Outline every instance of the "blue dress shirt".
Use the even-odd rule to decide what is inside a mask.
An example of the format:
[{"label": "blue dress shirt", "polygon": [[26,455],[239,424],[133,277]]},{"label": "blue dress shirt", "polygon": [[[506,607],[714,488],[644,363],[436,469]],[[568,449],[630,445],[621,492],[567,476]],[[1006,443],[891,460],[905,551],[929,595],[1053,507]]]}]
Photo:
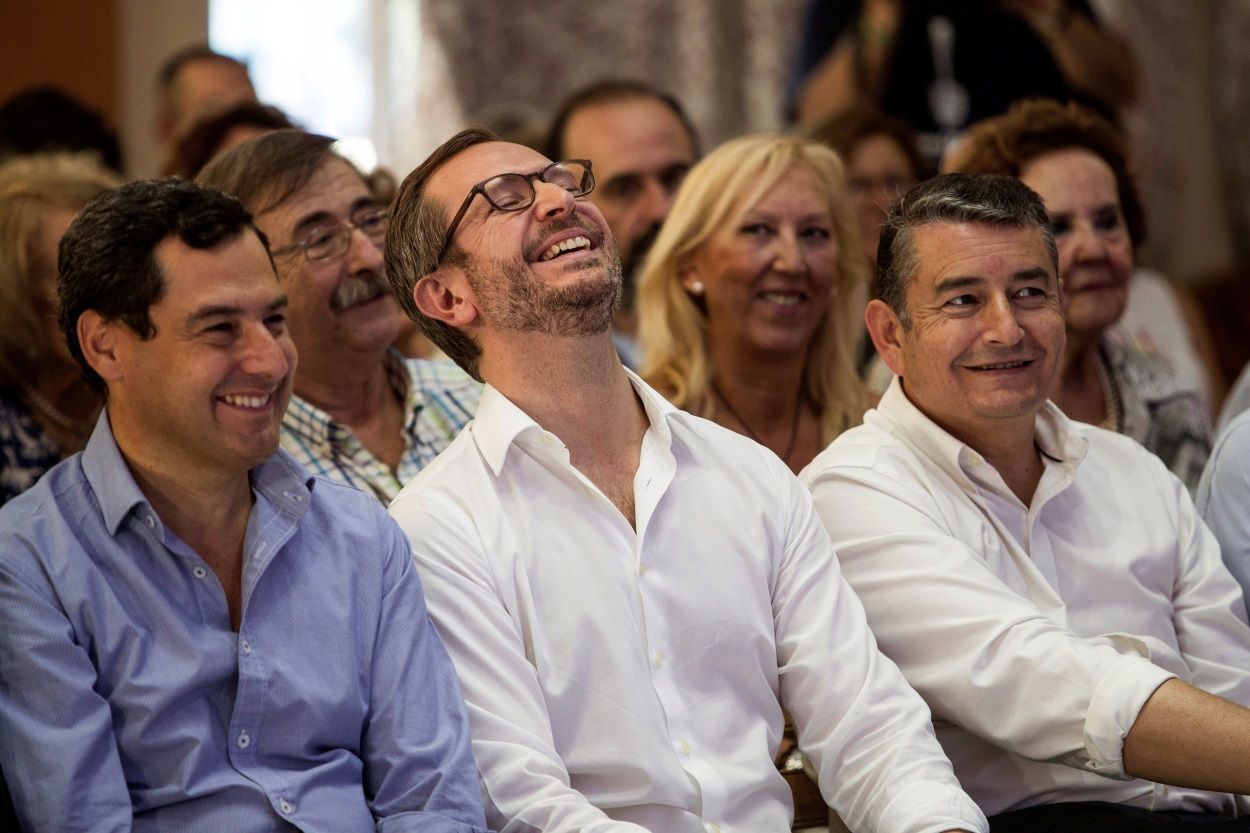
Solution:
[{"label": "blue dress shirt", "polygon": [[241,626],[233,632],[223,588],[206,562],[166,528],[137,487],[116,445],[105,412],[84,452],[61,463],[31,489],[0,509],[0,765],[27,833],[38,831],[432,831],[484,831],[478,774],[471,753],[465,712],[453,668],[428,615],[406,539],[373,497],[346,486],[309,476],[282,451],[250,472],[254,500],[245,535]]}]

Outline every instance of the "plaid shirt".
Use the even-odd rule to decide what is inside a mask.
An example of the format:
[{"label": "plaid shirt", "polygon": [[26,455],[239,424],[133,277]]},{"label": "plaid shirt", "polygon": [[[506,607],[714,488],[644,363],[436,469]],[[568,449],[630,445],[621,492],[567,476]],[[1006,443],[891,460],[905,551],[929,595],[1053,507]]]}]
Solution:
[{"label": "plaid shirt", "polygon": [[283,419],[280,444],[312,473],[347,483],[372,494],[384,503],[389,503],[406,483],[441,452],[474,416],[483,388],[451,361],[407,359],[392,350],[387,356],[388,382],[405,403],[404,451],[397,471],[393,471],[361,444],[351,428],[334,422],[328,414],[297,396],[293,396]]}]

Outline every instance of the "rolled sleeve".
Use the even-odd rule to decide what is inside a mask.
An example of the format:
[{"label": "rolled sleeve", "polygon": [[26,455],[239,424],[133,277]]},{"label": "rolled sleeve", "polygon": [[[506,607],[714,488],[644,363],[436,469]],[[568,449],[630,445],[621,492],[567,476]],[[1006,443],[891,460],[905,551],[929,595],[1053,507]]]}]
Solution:
[{"label": "rolled sleeve", "polygon": [[1122,778],[1119,747],[1145,701],[1169,675],[1139,656],[1128,656],[1106,636],[1082,638],[1060,627],[990,570],[969,545],[949,534],[938,511],[921,490],[866,467],[855,466],[805,473],[819,512],[831,534],[843,571],[865,605],[869,622],[883,651],[894,660],[936,715],[997,746],[1036,761],[1063,763]]},{"label": "rolled sleeve", "polygon": [[1123,756],[1123,742],[1145,703],[1159,686],[1176,675],[1163,669],[1130,656],[1124,656],[1109,666],[1096,686],[1090,701],[1085,721],[1084,742],[1086,760],[1084,765],[1087,770],[1106,777],[1126,780],[1131,777],[1124,771]]}]

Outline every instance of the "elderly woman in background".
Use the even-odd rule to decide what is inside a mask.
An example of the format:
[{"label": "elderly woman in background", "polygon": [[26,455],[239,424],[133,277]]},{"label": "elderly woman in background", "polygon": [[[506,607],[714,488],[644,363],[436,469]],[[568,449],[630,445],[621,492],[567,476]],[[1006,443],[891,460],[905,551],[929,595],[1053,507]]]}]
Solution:
[{"label": "elderly woman in background", "polygon": [[867,273],[841,161],[829,147],[795,137],[761,135],[739,138],[720,146],[690,171],[646,261],[639,287],[640,341],[646,357],[641,375],[681,408],[713,420],[768,447],[797,472],[840,432],[860,422],[868,403],[850,357],[862,329],[862,289]]},{"label": "elderly woman in background", "polygon": [[0,505],[31,486],[47,469],[84,446],[102,403],[86,385],[57,327],[55,301],[58,244],[74,215],[92,198],[121,181],[87,155],[52,154],[12,158],[0,166]]},{"label": "elderly woman in background", "polygon": [[1211,448],[1209,420],[1196,380],[1180,380],[1165,360],[1142,349],[1116,325],[1126,308],[1136,246],[1145,236],[1144,214],[1130,173],[1125,142],[1116,128],[1086,107],[1034,99],[1014,106],[1008,113],[974,127],[945,166],[947,170],[1014,175],[1040,195],[1051,218],[1059,255],[1059,272],[1064,291],[1067,343],[1062,367],[1052,398],[1069,417],[1124,433],[1154,452],[1193,492]]}]

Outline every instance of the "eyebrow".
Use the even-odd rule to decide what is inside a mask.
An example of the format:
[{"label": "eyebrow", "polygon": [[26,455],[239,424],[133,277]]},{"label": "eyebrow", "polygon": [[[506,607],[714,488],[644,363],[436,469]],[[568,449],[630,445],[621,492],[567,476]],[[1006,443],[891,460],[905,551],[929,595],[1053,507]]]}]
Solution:
[{"label": "eyebrow", "polygon": [[[184,328],[188,330],[193,329],[194,325],[208,319],[238,317],[244,314],[244,309],[238,306],[223,304],[219,305],[212,305],[201,308],[188,315],[184,323]],[[282,294],[270,302],[264,309],[264,315],[269,315],[288,306],[289,301],[286,295]]]},{"label": "eyebrow", "polygon": [[[955,276],[938,282],[934,288],[935,293],[940,293],[982,285],[988,282],[985,278],[974,276]],[[1044,268],[1039,266],[1017,271],[1010,276],[1009,283],[1037,280],[1050,280],[1052,276],[1050,272]]]}]

